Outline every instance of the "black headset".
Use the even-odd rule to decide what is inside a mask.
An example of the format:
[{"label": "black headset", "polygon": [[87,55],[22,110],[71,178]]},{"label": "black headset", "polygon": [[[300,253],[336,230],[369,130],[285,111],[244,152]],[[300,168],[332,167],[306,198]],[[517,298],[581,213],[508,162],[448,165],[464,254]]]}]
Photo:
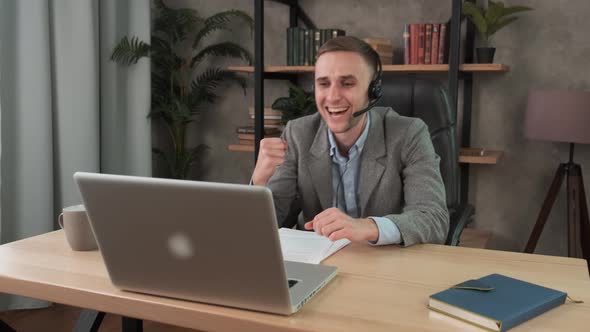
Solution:
[{"label": "black headset", "polygon": [[382,66],[379,55],[374,49],[367,45],[369,52],[374,59],[375,63],[376,63],[375,74],[368,87],[368,92],[369,104],[364,108],[352,114],[354,117],[358,117],[369,110],[375,106],[382,96]]},{"label": "black headset", "polygon": [[[369,104],[364,108],[354,113],[353,112],[353,117],[357,117],[363,114],[375,106],[382,96],[382,66],[379,55],[376,51],[367,44],[365,47],[367,48],[366,50],[370,55],[373,59],[376,65],[374,77],[369,84],[368,88],[368,92]],[[315,96],[315,81],[312,85],[311,93]]]}]

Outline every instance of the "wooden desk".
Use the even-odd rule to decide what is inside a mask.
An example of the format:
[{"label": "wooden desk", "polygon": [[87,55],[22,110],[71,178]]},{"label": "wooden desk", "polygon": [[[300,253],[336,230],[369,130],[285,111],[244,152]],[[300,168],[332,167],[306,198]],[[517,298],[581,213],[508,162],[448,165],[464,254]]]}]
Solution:
[{"label": "wooden desk", "polygon": [[119,291],[112,286],[98,252],[75,252],[68,249],[62,230],[0,246],[0,292],[22,295],[75,306],[202,330],[229,331],[397,331],[484,331],[473,326],[431,311],[427,307],[428,296],[458,282],[496,272],[565,291],[575,298],[586,302],[582,304],[565,304],[518,327],[512,331],[582,331],[590,321],[590,282],[585,261],[577,259],[434,245],[421,245],[408,248],[351,245],[324,262],[341,268],[338,276],[296,314],[287,317]]}]

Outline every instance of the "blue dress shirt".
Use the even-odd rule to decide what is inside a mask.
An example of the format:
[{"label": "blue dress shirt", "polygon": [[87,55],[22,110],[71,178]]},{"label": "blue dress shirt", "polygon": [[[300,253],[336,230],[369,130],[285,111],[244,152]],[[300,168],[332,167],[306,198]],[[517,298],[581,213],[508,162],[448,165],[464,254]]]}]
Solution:
[{"label": "blue dress shirt", "polygon": [[[333,206],[344,212],[351,217],[356,218],[360,218],[359,202],[359,181],[361,158],[361,154],[368,135],[370,124],[370,114],[367,112],[367,121],[364,129],[361,135],[350,149],[347,157],[342,155],[338,149],[336,143],[333,133],[328,128],[328,137],[330,145],[330,154],[332,161]],[[376,242],[368,241],[373,245],[401,244],[401,235],[398,227],[390,219],[383,217],[367,217],[375,222],[380,233]]]}]

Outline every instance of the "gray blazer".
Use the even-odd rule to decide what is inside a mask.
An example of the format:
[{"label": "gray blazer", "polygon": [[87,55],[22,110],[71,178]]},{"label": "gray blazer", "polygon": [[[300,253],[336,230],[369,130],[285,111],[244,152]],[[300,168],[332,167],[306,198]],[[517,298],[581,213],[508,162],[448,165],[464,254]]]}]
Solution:
[{"label": "gray blazer", "polygon": [[[400,116],[390,108],[374,107],[371,111],[371,121],[368,136],[363,149],[360,170],[358,196],[361,217],[365,218],[371,216],[386,217],[396,224],[402,236],[403,245],[408,246],[418,243],[444,243],[448,230],[449,216],[446,204],[445,191],[439,168],[440,159],[434,150],[427,127],[421,119]],[[332,206],[332,162],[329,152],[329,144],[326,124],[318,113],[288,122],[282,137],[288,142],[288,148],[284,162],[269,180],[268,185],[273,194],[279,227],[291,227],[298,222],[298,228],[303,229],[303,224],[324,210]]]}]

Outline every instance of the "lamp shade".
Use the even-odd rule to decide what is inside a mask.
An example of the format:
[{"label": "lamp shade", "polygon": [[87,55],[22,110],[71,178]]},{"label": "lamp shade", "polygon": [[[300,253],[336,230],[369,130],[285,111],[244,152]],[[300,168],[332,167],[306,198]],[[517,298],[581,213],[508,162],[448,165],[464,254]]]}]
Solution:
[{"label": "lamp shade", "polygon": [[525,137],[533,139],[573,143],[590,144],[590,92],[586,91],[537,90],[532,90],[529,92],[524,129]]}]

